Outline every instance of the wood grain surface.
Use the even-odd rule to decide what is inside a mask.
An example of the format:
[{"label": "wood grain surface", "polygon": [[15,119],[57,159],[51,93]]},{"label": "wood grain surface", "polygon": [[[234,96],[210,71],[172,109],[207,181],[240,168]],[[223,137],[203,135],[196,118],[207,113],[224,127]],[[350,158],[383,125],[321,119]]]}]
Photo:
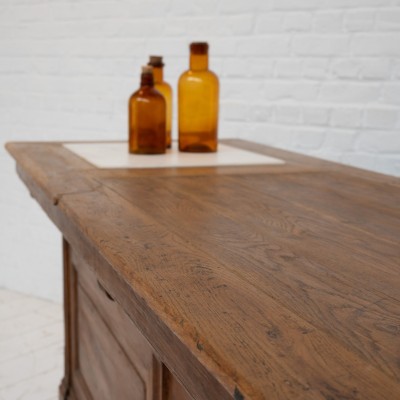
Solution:
[{"label": "wood grain surface", "polygon": [[135,323],[163,362],[194,399],[308,399],[349,399],[400,400],[400,183],[398,179],[246,142],[229,140],[229,144],[284,159],[287,164],[276,166],[170,169],[134,171],[126,169],[112,170],[97,169],[56,143],[13,143],[6,146],[17,162],[17,170],[32,193],[69,242],[95,270],[96,275],[112,297]]}]

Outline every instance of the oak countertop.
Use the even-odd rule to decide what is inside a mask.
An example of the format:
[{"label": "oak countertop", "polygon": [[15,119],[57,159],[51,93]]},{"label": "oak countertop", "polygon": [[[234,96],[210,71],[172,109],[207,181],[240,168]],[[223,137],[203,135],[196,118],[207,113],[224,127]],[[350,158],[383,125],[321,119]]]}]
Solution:
[{"label": "oak countertop", "polygon": [[[96,260],[97,274],[131,318],[138,322],[139,327],[166,364],[187,386],[195,387],[197,399],[334,399],[391,400],[400,399],[400,179],[394,178],[239,140],[224,140],[228,144],[283,159],[286,164],[248,167],[214,167],[141,170],[96,168],[57,143],[9,143],[6,147],[16,160],[18,173],[36,199],[65,237],[89,261]],[[206,387],[220,387],[210,394]]]}]

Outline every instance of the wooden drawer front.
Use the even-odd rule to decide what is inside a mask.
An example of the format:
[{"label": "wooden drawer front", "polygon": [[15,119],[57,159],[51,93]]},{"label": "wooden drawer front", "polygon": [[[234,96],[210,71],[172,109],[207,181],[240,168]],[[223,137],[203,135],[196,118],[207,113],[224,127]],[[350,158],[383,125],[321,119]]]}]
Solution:
[{"label": "wooden drawer front", "polygon": [[[76,260],[75,256],[73,261],[81,265],[77,268],[78,276],[78,284],[92,301],[101,317],[117,341],[124,350],[128,357],[139,373],[143,380],[151,386],[154,376],[154,353],[153,349],[134,323],[126,314],[117,302],[113,300],[113,293],[109,293],[105,288],[103,284],[99,282],[95,274],[89,266],[82,260]],[[153,399],[149,393],[149,399]]]},{"label": "wooden drawer front", "polygon": [[93,304],[82,289],[78,288],[78,359],[79,370],[94,400],[127,399],[146,400],[146,393],[145,384],[125,353],[98,314]]}]

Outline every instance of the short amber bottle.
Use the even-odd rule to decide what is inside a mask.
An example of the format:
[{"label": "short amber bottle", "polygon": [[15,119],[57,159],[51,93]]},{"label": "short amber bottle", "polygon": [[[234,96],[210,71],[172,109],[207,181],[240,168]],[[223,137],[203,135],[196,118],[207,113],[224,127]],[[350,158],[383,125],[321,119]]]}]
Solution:
[{"label": "short amber bottle", "polygon": [[163,69],[164,65],[163,60],[161,56],[151,56],[148,65],[153,66],[154,85],[155,89],[159,91],[164,97],[166,101],[166,126],[167,144],[167,148],[171,147],[172,113],[172,88],[168,83],[164,81],[163,73]]},{"label": "short amber bottle", "polygon": [[178,86],[178,110],[179,150],[186,152],[217,152],[218,136],[219,87],[219,82],[217,77],[213,72],[208,69],[208,43],[192,43],[190,46],[190,66],[189,70],[183,73],[179,79]]},{"label": "short amber bottle", "polygon": [[161,154],[166,152],[166,102],[162,94],[157,91],[154,87],[153,70],[151,66],[142,66],[141,83],[140,88],[131,97],[129,101],[129,152],[137,154]]}]

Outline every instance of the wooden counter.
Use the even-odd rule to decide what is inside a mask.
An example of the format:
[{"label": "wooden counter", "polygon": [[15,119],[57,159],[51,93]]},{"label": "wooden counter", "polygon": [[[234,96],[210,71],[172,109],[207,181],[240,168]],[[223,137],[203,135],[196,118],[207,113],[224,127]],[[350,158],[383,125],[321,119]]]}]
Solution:
[{"label": "wooden counter", "polygon": [[400,400],[400,183],[398,179],[241,141],[229,140],[228,144],[284,159],[287,164],[271,166],[140,170],[118,169],[97,169],[57,143],[10,143],[6,147],[16,160],[18,173],[33,195],[64,236],[66,349],[65,377],[60,387],[60,399],[99,400],[132,400],[321,399]]}]

